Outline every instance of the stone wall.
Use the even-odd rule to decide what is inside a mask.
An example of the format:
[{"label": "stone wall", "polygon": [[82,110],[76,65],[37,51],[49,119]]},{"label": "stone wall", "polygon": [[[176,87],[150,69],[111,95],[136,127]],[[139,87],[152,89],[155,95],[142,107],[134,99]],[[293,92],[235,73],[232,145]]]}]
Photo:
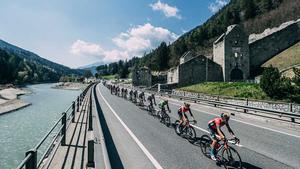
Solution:
[{"label": "stone wall", "polygon": [[151,70],[147,68],[143,67],[143,68],[133,70],[132,77],[132,85],[135,86],[143,86],[150,87],[152,84],[152,77]]},{"label": "stone wall", "polygon": [[178,78],[179,78],[178,86],[184,86],[209,81],[222,81],[222,71],[221,66],[209,59],[204,56],[198,56],[193,59],[189,61],[179,65],[179,74]]},{"label": "stone wall", "polygon": [[252,69],[256,69],[258,68],[267,61],[273,57],[291,46],[300,41],[300,21],[298,20],[299,21],[293,23],[288,26],[263,38],[250,43],[250,65]]},{"label": "stone wall", "polygon": [[158,75],[152,75],[152,85],[160,83],[158,84],[166,84],[167,82],[167,74],[160,74]]}]

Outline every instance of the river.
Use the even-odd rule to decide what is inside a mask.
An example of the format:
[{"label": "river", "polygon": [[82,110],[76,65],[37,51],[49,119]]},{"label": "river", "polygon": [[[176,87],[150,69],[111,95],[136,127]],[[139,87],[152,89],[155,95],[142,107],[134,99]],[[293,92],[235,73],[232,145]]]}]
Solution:
[{"label": "river", "polygon": [[40,84],[36,85],[30,85],[26,87],[33,93],[27,95],[21,96],[21,99],[27,102],[32,103],[32,105],[14,112],[6,114],[0,116],[0,169],[9,169],[16,168],[25,156],[25,152],[34,147],[47,132],[51,127],[57,120],[65,110],[80,93],[82,91],[77,91],[54,89],[50,88],[55,84]]}]

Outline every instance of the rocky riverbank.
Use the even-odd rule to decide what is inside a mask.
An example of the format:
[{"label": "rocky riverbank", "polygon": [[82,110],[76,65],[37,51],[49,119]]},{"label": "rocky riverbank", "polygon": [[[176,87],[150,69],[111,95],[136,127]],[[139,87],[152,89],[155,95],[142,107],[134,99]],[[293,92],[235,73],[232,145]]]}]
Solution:
[{"label": "rocky riverbank", "polygon": [[58,83],[54,86],[51,88],[57,89],[72,90],[82,90],[87,87],[88,84],[81,83],[67,82],[61,82],[59,83]]},{"label": "rocky riverbank", "polygon": [[22,100],[18,99],[18,96],[30,93],[30,91],[21,88],[17,88],[13,86],[0,86],[0,115],[14,111],[25,107],[30,105],[30,103],[25,102]]}]

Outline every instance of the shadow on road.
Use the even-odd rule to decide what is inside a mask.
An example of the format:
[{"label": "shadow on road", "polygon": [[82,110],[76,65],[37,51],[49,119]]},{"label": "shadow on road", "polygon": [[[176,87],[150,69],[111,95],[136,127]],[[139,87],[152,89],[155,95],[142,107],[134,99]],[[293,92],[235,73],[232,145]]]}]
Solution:
[{"label": "shadow on road", "polygon": [[122,169],[124,169],[124,167],[121,160],[118,152],[116,148],[107,124],[101,107],[97,96],[96,87],[94,87],[94,96],[97,110],[99,117],[100,124],[102,128],[106,146],[108,151],[109,161],[110,159],[111,168]]}]

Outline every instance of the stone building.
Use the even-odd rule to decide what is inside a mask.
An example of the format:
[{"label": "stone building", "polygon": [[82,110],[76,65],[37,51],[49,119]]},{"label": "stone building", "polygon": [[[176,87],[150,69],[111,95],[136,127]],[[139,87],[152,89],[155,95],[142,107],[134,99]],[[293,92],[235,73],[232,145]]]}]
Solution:
[{"label": "stone building", "polygon": [[180,82],[178,80],[179,71],[178,73],[179,70],[178,67],[179,66],[175,67],[174,67],[170,69],[169,70],[167,74],[167,84],[172,84]]},{"label": "stone building", "polygon": [[250,64],[249,49],[248,36],[239,25],[232,25],[227,28],[227,31],[218,38],[213,44],[213,61],[218,64],[222,67],[223,77],[224,81],[236,81],[245,80],[249,78],[250,72]]},{"label": "stone building", "polygon": [[[221,66],[217,64],[210,59],[202,55],[194,55],[190,52],[189,55],[184,54],[180,59],[182,59],[182,60],[178,66],[173,68],[168,71],[168,84],[173,84],[177,83],[177,86],[184,86],[198,83],[202,82],[215,81],[222,81],[222,70]],[[189,57],[187,58],[184,57]]]},{"label": "stone building", "polygon": [[150,69],[146,67],[143,67],[139,69],[134,69],[132,75],[132,82],[133,86],[143,86],[150,87],[152,84],[152,76],[151,71]]}]

